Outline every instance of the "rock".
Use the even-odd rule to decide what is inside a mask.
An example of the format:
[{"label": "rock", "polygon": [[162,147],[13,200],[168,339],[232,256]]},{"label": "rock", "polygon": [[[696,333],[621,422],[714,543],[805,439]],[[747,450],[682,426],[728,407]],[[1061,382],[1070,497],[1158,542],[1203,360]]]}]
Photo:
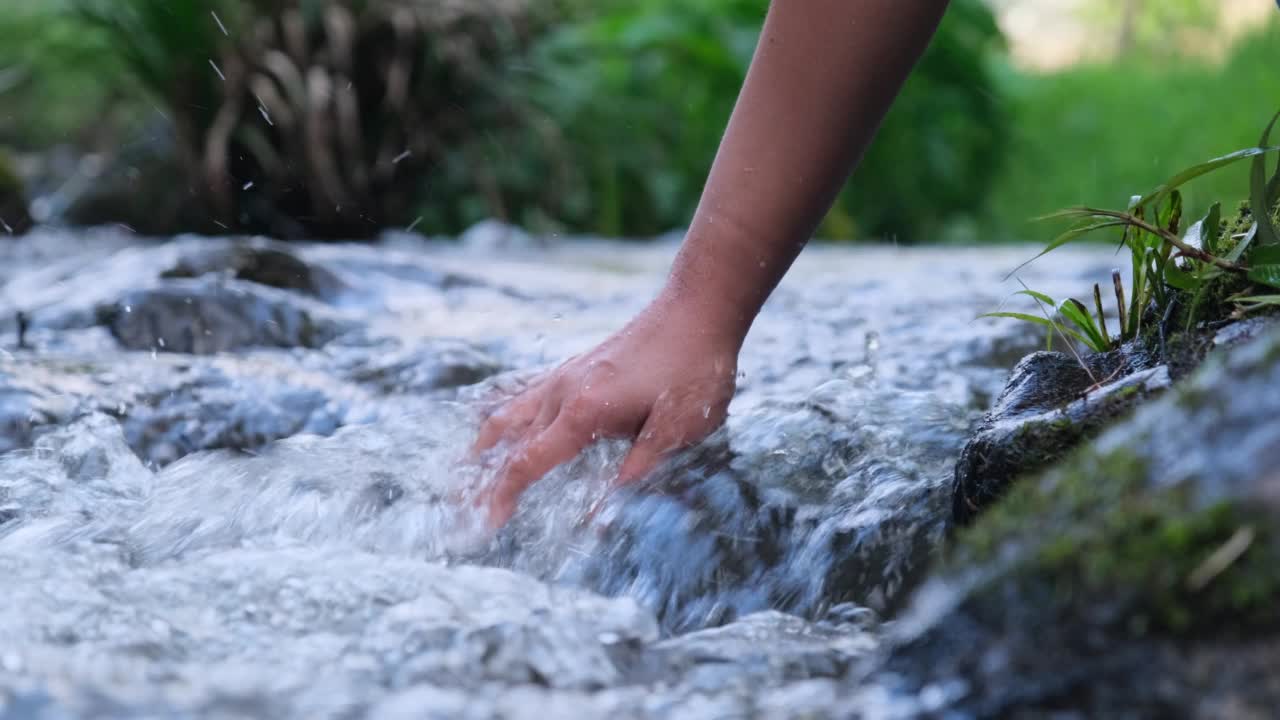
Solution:
[{"label": "rock", "polygon": [[148,142],[134,144],[112,157],[101,160],[95,172],[68,183],[55,196],[44,199],[45,213],[52,219],[81,226],[119,225],[141,235],[164,236],[184,232],[226,232],[212,220],[207,203],[208,191],[193,180],[176,149],[172,131],[162,123],[148,127]]},{"label": "rock", "polygon": [[916,707],[903,716],[925,715],[921,697],[932,697],[930,716],[1033,717],[1071,708],[1084,717],[1271,717],[1280,702],[1280,685],[1273,671],[1280,659],[1280,402],[1280,331],[1272,330],[1254,342],[1214,354],[1192,378],[1170,390],[1039,478],[1024,480],[972,527],[962,532],[942,570],[917,593],[911,607],[897,621],[888,658],[871,673],[869,686]]},{"label": "rock", "polygon": [[255,450],[275,440],[302,434],[329,435],[348,422],[364,393],[286,362],[232,358],[206,359],[186,363],[172,356],[140,364],[129,358],[106,358],[95,363],[28,354],[0,360],[0,453],[29,446],[40,437],[96,412],[116,417],[133,452],[150,466],[163,466],[197,451],[218,449]]},{"label": "rock", "polygon": [[192,280],[172,280],[154,288],[129,293],[113,305],[102,309],[100,317],[124,348],[204,355],[255,347],[320,347],[340,333],[340,327],[335,321],[317,316],[314,311],[289,293],[244,282],[203,278]]},{"label": "rock", "polygon": [[961,452],[955,467],[952,515],[957,524],[965,524],[1002,495],[1015,479],[1048,467],[1086,439],[1092,437],[1144,399],[1170,386],[1169,368],[1155,365],[1150,357],[1129,347],[1109,353],[1082,356],[1087,369],[1074,357],[1060,352],[1036,352],[1017,363],[1005,388]]},{"label": "rock", "polygon": [[504,368],[494,356],[461,340],[433,339],[415,343],[408,347],[389,342],[378,348],[364,348],[339,361],[343,377],[352,382],[369,387],[378,393],[390,395],[415,394],[475,384],[500,372]]},{"label": "rock", "polygon": [[341,290],[343,284],[336,276],[323,268],[309,264],[281,244],[263,240],[246,240],[222,244],[206,240],[181,256],[178,263],[161,275],[166,278],[193,278],[211,274],[227,275],[236,279],[285,290],[294,290],[322,299],[331,298]]},{"label": "rock", "polygon": [[121,421],[129,444],[142,459],[153,465],[164,466],[196,451],[218,449],[254,450],[272,441],[304,433],[330,435],[344,424],[348,404],[314,385],[291,382],[288,377],[255,377],[246,373],[228,373],[217,367],[195,366],[183,373],[176,381],[148,389],[125,407]]},{"label": "rock", "polygon": [[24,235],[34,224],[29,211],[28,203],[20,177],[6,154],[0,151],[0,235]]}]

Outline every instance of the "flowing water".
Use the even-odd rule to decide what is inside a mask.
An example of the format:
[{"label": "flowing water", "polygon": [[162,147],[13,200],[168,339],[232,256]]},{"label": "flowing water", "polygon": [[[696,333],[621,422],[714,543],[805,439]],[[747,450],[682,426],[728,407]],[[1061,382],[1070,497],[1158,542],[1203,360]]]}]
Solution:
[{"label": "flowing water", "polygon": [[[43,232],[0,248],[0,636],[0,718],[127,717],[750,717],[912,714],[938,699],[857,686],[853,668],[873,656],[885,625],[945,538],[952,465],[968,429],[1002,385],[1012,361],[1040,343],[1039,335],[1008,321],[974,320],[1019,287],[1003,275],[1034,252],[1026,247],[977,249],[813,246],[809,248],[762,313],[743,351],[739,387],[726,428],[625,493],[605,494],[626,444],[602,442],[531,489],[510,526],[488,538],[466,499],[490,474],[465,457],[483,411],[535,371],[591,346],[641,307],[663,278],[675,241],[639,245],[593,239],[506,247],[429,243],[405,234],[371,246],[324,245],[293,248],[328,284],[313,295],[267,288],[265,326],[289,324],[276,303],[299,309],[330,332],[310,347],[256,348],[197,356],[158,346],[126,351],[105,327],[103,308],[142,317],[158,286],[198,295],[216,285],[244,295],[245,281],[162,279],[161,274],[218,242],[192,238],[145,244],[112,232]],[[1064,295],[1106,275],[1114,259],[1106,249],[1062,252],[1020,274],[1032,287]],[[17,310],[29,319],[23,349],[16,347]]]}]

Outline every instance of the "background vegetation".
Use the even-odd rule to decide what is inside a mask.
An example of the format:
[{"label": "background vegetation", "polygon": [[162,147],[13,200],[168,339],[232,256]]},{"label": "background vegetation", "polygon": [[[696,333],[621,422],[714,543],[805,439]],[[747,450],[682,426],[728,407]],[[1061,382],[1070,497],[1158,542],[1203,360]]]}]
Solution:
[{"label": "background vegetation", "polygon": [[[23,158],[30,194],[42,198],[44,214],[89,222],[121,221],[144,232],[253,231],[287,236],[360,237],[396,226],[452,234],[485,217],[499,217],[542,232],[579,232],[644,237],[680,227],[688,220],[755,42],[768,0],[131,0],[0,0],[0,144]],[[1086,10],[1103,33],[1116,38],[1114,54],[1049,74],[1014,69],[990,7],[981,0],[955,0],[942,29],[821,232],[830,238],[890,238],[906,242],[1026,240],[1044,235],[1026,220],[1067,205],[1123,206],[1132,188],[1149,186],[1187,165],[1254,143],[1259,125],[1280,97],[1280,22],[1258,29],[1215,60],[1185,49],[1214,31],[1213,3],[1204,1],[1095,3]],[[1213,200],[1235,200],[1244,180],[1231,172],[1218,174],[1186,192],[1187,214],[1198,217]],[[86,183],[85,156],[106,170]]]}]

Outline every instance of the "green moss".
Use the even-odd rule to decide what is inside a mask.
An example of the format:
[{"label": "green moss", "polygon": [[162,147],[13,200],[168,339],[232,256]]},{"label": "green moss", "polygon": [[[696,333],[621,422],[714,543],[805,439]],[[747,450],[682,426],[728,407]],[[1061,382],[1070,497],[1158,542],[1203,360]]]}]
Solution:
[{"label": "green moss", "polygon": [[[1189,636],[1202,631],[1280,625],[1280,551],[1269,521],[1239,504],[1219,503],[1201,507],[1187,484],[1170,487],[1152,487],[1153,468],[1129,449],[1121,448],[1101,455],[1087,449],[1043,481],[1020,483],[1001,504],[960,537],[953,561],[985,563],[998,560],[1004,548],[1016,548],[1014,565],[1004,570],[1003,580],[1045,589],[1063,616],[1087,617],[1103,606],[1120,603],[1123,611],[1115,614],[1128,632],[1164,631]],[[1245,526],[1253,528],[1253,541],[1244,553],[1199,589],[1191,587],[1188,580],[1207,559]]]}]

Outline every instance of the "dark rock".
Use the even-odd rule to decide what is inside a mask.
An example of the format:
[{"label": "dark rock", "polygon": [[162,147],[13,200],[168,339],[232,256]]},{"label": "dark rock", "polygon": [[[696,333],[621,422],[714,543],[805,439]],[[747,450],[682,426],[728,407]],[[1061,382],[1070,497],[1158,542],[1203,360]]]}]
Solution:
[{"label": "dark rock", "polygon": [[323,299],[332,297],[342,289],[342,283],[338,278],[323,268],[309,264],[281,245],[262,240],[252,240],[223,244],[206,243],[184,254],[176,265],[161,275],[166,278],[192,278],[210,274],[223,274],[245,281],[280,289],[298,291]]},{"label": "dark rock", "polygon": [[389,342],[380,347],[365,349],[340,362],[344,378],[383,394],[414,394],[475,384],[500,372],[504,368],[493,356],[461,340],[434,339],[405,347]]},{"label": "dark rock", "polygon": [[175,147],[172,132],[160,123],[148,129],[148,142],[134,143],[100,164],[101,170],[85,182],[76,184],[74,191],[54,201],[50,210],[53,217],[69,224],[83,226],[118,225],[145,236],[166,236],[184,232],[226,232],[214,222],[207,203],[208,190],[194,182]]},{"label": "dark rock", "polygon": [[34,224],[29,211],[28,203],[21,180],[6,154],[0,151],[0,235],[20,235],[26,233]]},{"label": "dark rock", "polygon": [[1253,342],[1213,355],[1197,373],[1104,434],[1048,474],[1018,483],[1001,503],[960,534],[944,568],[922,588],[895,626],[892,652],[870,677],[871,685],[889,689],[909,705],[933,696],[935,705],[903,716],[1039,717],[1070,709],[1085,717],[1271,717],[1280,700],[1274,669],[1280,660],[1280,380],[1280,332],[1274,330]]},{"label": "dark rock", "polygon": [[344,424],[347,405],[318,387],[290,382],[287,378],[274,377],[256,378],[249,374],[230,374],[216,367],[196,366],[184,372],[176,382],[148,389],[125,408],[120,421],[130,446],[146,462],[158,466],[166,465],[194,452],[217,449],[254,450],[276,440],[303,434],[330,435]]},{"label": "dark rock", "polygon": [[151,466],[163,466],[197,451],[218,449],[255,450],[273,441],[301,434],[329,435],[348,422],[348,415],[362,394],[286,363],[278,364],[241,359],[200,360],[185,364],[172,356],[139,364],[127,357],[105,359],[96,363],[28,355],[0,363],[0,453],[31,446],[40,437],[96,412],[116,418],[133,453]]},{"label": "dark rock", "polygon": [[965,446],[956,464],[953,491],[953,519],[963,525],[1001,496],[1016,478],[1044,469],[1148,397],[1168,387],[1171,378],[1167,367],[1155,366],[1151,357],[1130,346],[1114,352],[1076,357],[1056,352],[1036,352],[1017,363],[1005,388]]},{"label": "dark rock", "polygon": [[99,314],[114,336],[125,348],[204,355],[253,347],[319,347],[335,337],[341,330],[335,321],[315,316],[313,310],[288,293],[239,281],[221,281],[206,279],[173,280],[155,288],[130,293]]}]

